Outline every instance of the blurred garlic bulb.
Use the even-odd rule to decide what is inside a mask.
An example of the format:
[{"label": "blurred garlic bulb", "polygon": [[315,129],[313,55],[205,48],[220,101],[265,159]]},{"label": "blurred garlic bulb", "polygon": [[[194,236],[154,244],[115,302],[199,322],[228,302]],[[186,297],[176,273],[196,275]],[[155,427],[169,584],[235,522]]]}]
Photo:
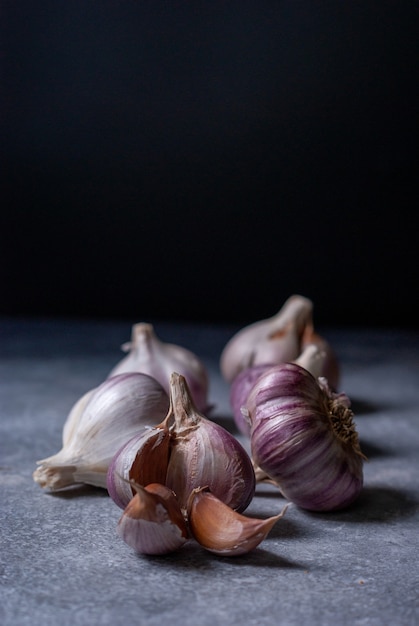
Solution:
[{"label": "blurred garlic bulb", "polygon": [[251,423],[251,447],[253,462],[273,481],[277,484],[285,497],[302,508],[315,511],[325,511],[341,509],[349,505],[358,497],[363,485],[363,462],[365,458],[361,451],[349,399],[344,393],[338,394],[331,391],[325,378],[315,379],[309,371],[294,363],[286,363],[272,367],[262,375],[251,390],[244,409]]},{"label": "blurred garlic bulb", "polygon": [[189,496],[193,489],[203,486],[208,486],[214,495],[235,510],[242,511],[247,507],[253,497],[255,488],[255,479],[253,467],[249,456],[237,439],[223,427],[199,413],[193,403],[185,378],[174,371],[171,377],[170,401],[171,405],[170,411],[174,423],[170,430],[172,439],[166,483],[176,494],[182,508],[186,508]]},{"label": "blurred garlic bulb", "polygon": [[222,351],[220,363],[221,372],[226,380],[231,383],[241,370],[260,364],[274,364],[295,359],[300,353],[300,347],[301,337],[312,313],[312,304],[310,300],[301,296],[294,295],[288,299],[278,313],[273,317],[253,323],[241,329],[231,338]]},{"label": "blurred garlic bulb", "polygon": [[42,487],[53,491],[75,484],[83,483],[106,488],[106,476],[110,462],[120,447],[146,425],[151,426],[162,421],[168,412],[169,404],[168,395],[157,381],[148,375],[140,373],[128,373],[114,376],[108,379],[81,399],[80,404],[69,413],[70,427],[64,426],[65,442],[61,450],[57,454],[36,462],[39,466],[33,474],[34,480]]},{"label": "blurred garlic bulb", "polygon": [[[314,332],[312,318],[313,304],[309,299],[299,295],[292,295],[284,304],[278,313],[272,317],[251,324],[238,331],[228,342],[222,352],[220,360],[220,367],[222,374],[227,382],[232,383],[235,377],[243,370],[260,364],[264,365],[269,364],[273,365],[296,360],[309,343],[319,344],[321,348],[328,356],[325,362],[330,363],[327,370],[328,381],[332,388],[336,388],[338,380],[337,363],[330,346],[326,340]],[[326,370],[322,375],[326,376]]]},{"label": "blurred garlic bulb", "polygon": [[275,516],[263,520],[245,516],[235,511],[217,498],[206,488],[198,488],[193,490],[188,501],[188,517],[189,525],[192,535],[199,544],[207,550],[221,556],[236,556],[247,553],[256,548],[266,537],[275,524],[285,513],[287,507],[285,506],[282,512]]},{"label": "blurred garlic bulb", "polygon": [[189,537],[187,525],[174,493],[168,488],[161,484],[152,483],[144,487],[132,482],[135,494],[125,509],[118,523],[117,532],[124,542],[140,554],[153,555],[168,554],[182,547]]},{"label": "blurred garlic bulb", "polygon": [[208,393],[209,383],[207,370],[204,365],[195,354],[183,347],[161,341],[157,336],[152,325],[147,323],[137,323],[132,328],[132,336],[131,341],[123,344],[122,349],[128,353],[111,371],[109,376],[126,372],[144,372],[156,379],[169,394],[170,382],[170,376],[173,371],[179,372],[186,378],[191,394],[198,409],[204,411],[208,410]]}]

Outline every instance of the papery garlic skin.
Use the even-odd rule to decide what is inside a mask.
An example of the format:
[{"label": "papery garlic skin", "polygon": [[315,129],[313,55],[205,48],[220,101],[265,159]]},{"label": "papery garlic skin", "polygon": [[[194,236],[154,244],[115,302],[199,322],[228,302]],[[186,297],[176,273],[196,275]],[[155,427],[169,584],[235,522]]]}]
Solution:
[{"label": "papery garlic skin", "polygon": [[301,351],[301,338],[305,328],[311,319],[313,305],[309,299],[298,295],[292,295],[284,304],[278,313],[272,317],[252,323],[238,331],[228,342],[222,352],[220,360],[220,369],[227,382],[231,383],[240,371],[251,366],[268,363],[275,364],[293,360],[298,357]]},{"label": "papery garlic skin", "polygon": [[122,373],[135,371],[147,373],[158,381],[169,395],[170,383],[170,376],[173,371],[179,372],[186,378],[191,394],[198,409],[204,411],[208,409],[209,378],[205,365],[193,352],[181,346],[161,341],[155,333],[153,325],[148,323],[133,324],[131,342],[124,343],[122,348],[129,353],[111,370],[109,376]]},{"label": "papery garlic skin", "polygon": [[114,456],[108,468],[106,483],[109,495],[118,506],[124,509],[129,503],[135,493],[133,483],[144,485],[165,483],[170,451],[170,435],[166,418],[163,423],[153,428],[145,427],[125,443]]},{"label": "papery garlic skin", "polygon": [[58,453],[37,462],[38,466],[33,475],[34,480],[42,487],[55,491],[71,485],[83,483],[105,488],[108,468],[114,456],[120,447],[146,425],[152,426],[161,422],[167,414],[169,406],[169,398],[160,384],[149,375],[138,373],[128,373],[109,378],[96,388],[89,398],[77,420],[77,426],[68,437],[66,443]]},{"label": "papery garlic skin", "polygon": [[150,484],[144,488],[139,485],[133,484],[136,493],[125,509],[118,523],[117,532],[122,539],[138,553],[146,555],[161,555],[173,552],[182,547],[189,538],[188,528],[174,493],[168,488],[160,484]]},{"label": "papery garlic skin", "polygon": [[220,556],[238,556],[249,552],[254,549],[265,539],[272,528],[279,519],[284,516],[287,506],[277,515],[263,520],[245,516],[233,510],[217,498],[206,488],[198,488],[193,490],[188,500],[188,518],[191,534],[199,544],[207,550]]},{"label": "papery garlic skin", "polygon": [[251,452],[254,463],[276,483],[285,497],[299,506],[312,511],[330,511],[344,508],[353,502],[360,494],[363,484],[363,462],[365,458],[361,452],[349,400],[345,394],[336,394],[330,391],[326,379],[316,379],[305,369],[294,363],[287,363],[273,367],[260,377],[249,395],[246,406],[251,423]]},{"label": "papery garlic skin", "polygon": [[185,378],[174,371],[171,377],[171,388],[170,393],[171,407],[170,411],[175,422],[171,429],[172,443],[166,483],[176,494],[182,508],[186,507],[191,490],[206,484],[218,498],[235,510],[242,511],[248,506],[253,497],[255,489],[255,477],[250,457],[237,439],[223,427],[199,413],[193,403]]}]

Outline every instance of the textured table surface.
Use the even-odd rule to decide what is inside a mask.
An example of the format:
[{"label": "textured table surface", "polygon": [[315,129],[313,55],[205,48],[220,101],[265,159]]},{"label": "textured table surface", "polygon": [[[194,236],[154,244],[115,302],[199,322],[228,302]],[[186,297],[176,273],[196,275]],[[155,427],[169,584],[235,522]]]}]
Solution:
[{"label": "textured table surface", "polygon": [[[0,624],[4,626],[137,624],[155,626],[167,623],[185,626],[224,624],[306,626],[346,624],[360,626],[413,626],[419,623],[419,333],[368,329],[322,330],[337,352],[342,366],[342,388],[351,399],[362,448],[369,460],[365,465],[365,487],[359,499],[350,509],[337,513],[311,514],[292,505],[260,546],[250,554],[232,559],[214,556],[192,543],[170,556],[149,558],[136,555],[115,533],[120,511],[103,490],[84,486],[56,496],[45,492],[31,478],[37,460],[60,450],[62,426],[71,406],[84,392],[100,384],[122,356],[119,345],[130,338],[130,323],[1,319],[0,324]],[[218,359],[223,346],[236,329],[154,322],[159,338],[191,348],[208,366],[211,383],[210,400],[215,404],[213,418],[236,435],[228,400],[228,388],[219,374]],[[246,514],[267,517],[281,510],[284,502],[275,489],[260,485]]]}]

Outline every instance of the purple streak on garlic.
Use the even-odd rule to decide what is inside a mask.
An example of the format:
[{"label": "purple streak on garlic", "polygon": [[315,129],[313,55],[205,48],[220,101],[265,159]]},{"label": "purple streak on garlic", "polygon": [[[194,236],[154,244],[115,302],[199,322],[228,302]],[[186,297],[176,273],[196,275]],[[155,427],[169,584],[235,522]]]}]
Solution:
[{"label": "purple streak on garlic", "polygon": [[230,507],[240,512],[247,508],[253,497],[255,489],[255,477],[250,457],[236,438],[220,425],[199,413],[193,403],[185,378],[174,371],[171,377],[171,386],[170,395],[171,407],[170,411],[175,422],[171,428],[172,444],[166,483],[176,494],[183,509],[186,508],[189,496],[193,490],[199,487],[207,486],[213,494]]},{"label": "purple streak on garlic", "polygon": [[123,344],[122,349],[128,353],[111,371],[109,376],[125,372],[137,371],[147,373],[158,381],[169,395],[170,383],[170,376],[173,371],[177,371],[185,377],[195,403],[199,410],[205,411],[209,408],[208,399],[209,380],[206,368],[194,353],[184,347],[173,344],[163,342],[157,336],[152,325],[147,323],[137,323],[132,328],[132,336],[131,341]]},{"label": "purple streak on garlic", "polygon": [[106,482],[109,495],[118,506],[124,509],[135,494],[133,483],[144,485],[154,483],[165,484],[170,450],[170,436],[167,417],[162,423],[152,428],[145,427],[121,446],[113,458],[108,469]]},{"label": "purple streak on garlic", "polygon": [[363,455],[360,448],[349,399],[346,395],[333,393],[324,378],[316,379],[305,369],[293,362],[274,366],[259,378],[248,397],[246,408],[251,422],[251,450],[254,463],[276,483],[285,497],[302,508],[315,511],[326,511],[344,508],[357,498],[363,486]]},{"label": "purple streak on garlic", "polygon": [[305,328],[311,319],[313,305],[310,300],[302,296],[294,295],[289,298],[277,314],[270,318],[255,322],[241,329],[231,338],[222,351],[220,362],[221,371],[225,379],[231,383],[240,371],[254,365],[269,363],[275,364],[294,360],[301,353],[301,338]]},{"label": "purple streak on garlic", "polygon": [[[261,375],[275,365],[271,364],[260,364],[242,370],[235,378],[232,383],[230,389],[230,403],[232,408],[234,420],[239,431],[246,436],[250,437],[250,423],[241,409],[246,403],[249,393]],[[326,352],[314,344],[307,344],[303,351],[295,361],[294,361],[312,373],[315,378],[321,375],[326,357]]]},{"label": "purple streak on garlic", "polygon": [[154,378],[142,373],[126,373],[109,378],[96,388],[87,398],[84,396],[79,406],[80,410],[75,421],[73,410],[69,414],[72,425],[66,432],[65,443],[58,453],[37,462],[38,467],[33,474],[34,481],[42,487],[54,491],[76,484],[87,484],[106,488],[106,477],[109,465],[120,447],[146,425],[152,426],[161,422],[167,414],[169,406],[169,397],[162,387]]},{"label": "purple streak on garlic", "polygon": [[250,436],[250,423],[240,409],[245,405],[248,396],[253,386],[263,373],[273,365],[271,364],[260,364],[243,369],[235,378],[231,383],[230,392],[230,404],[232,408],[233,416],[236,425],[240,433],[248,437]]}]

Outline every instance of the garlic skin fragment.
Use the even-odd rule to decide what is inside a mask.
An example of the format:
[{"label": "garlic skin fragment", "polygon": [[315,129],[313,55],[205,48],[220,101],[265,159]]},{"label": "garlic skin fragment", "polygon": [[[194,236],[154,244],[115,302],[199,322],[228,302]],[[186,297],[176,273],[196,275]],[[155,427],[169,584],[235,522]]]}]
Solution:
[{"label": "garlic skin fragment", "polygon": [[251,423],[251,451],[254,464],[276,483],[285,497],[300,507],[314,511],[330,511],[345,508],[357,498],[363,486],[363,462],[365,458],[361,451],[349,399],[344,393],[338,394],[331,391],[325,378],[315,379],[309,371],[294,363],[285,363],[271,368],[259,378],[249,395],[246,406]]},{"label": "garlic skin fragment", "polygon": [[37,462],[39,466],[33,474],[33,479],[42,487],[54,491],[76,484],[86,484],[106,488],[107,471],[114,456],[120,447],[143,427],[159,424],[167,414],[170,400],[160,384],[149,375],[138,373],[130,373],[115,376],[106,380],[93,391],[77,419],[77,425],[67,433],[66,442],[58,453]]},{"label": "garlic skin fragment", "polygon": [[206,488],[198,488],[193,490],[188,501],[188,517],[191,534],[200,545],[212,553],[222,556],[238,556],[249,552],[257,547],[266,537],[277,521],[282,518],[286,511],[287,506],[277,515],[263,520],[245,516],[233,510],[217,498]]},{"label": "garlic skin fragment", "polygon": [[111,371],[109,376],[127,372],[143,372],[153,377],[161,384],[168,394],[170,390],[170,376],[173,371],[177,371],[185,377],[195,403],[198,409],[204,411],[208,410],[209,377],[205,366],[195,354],[184,347],[161,341],[157,336],[151,323],[138,323],[133,325],[131,341],[122,345],[122,349],[128,353]]},{"label": "garlic skin fragment", "polygon": [[185,378],[174,371],[171,376],[170,411],[174,423],[170,430],[172,439],[170,458],[167,473],[166,484],[176,493],[182,509],[186,508],[190,493],[196,488],[206,484],[218,498],[235,510],[242,511],[248,506],[254,495],[256,481],[250,457],[238,440],[223,427],[199,413],[193,403]]},{"label": "garlic skin fragment", "polygon": [[124,542],[140,554],[149,555],[164,555],[175,551],[182,547],[189,538],[188,528],[174,493],[163,485],[155,483],[147,485],[145,488],[133,482],[135,494],[125,509],[118,523],[117,532]]},{"label": "garlic skin fragment", "polygon": [[300,348],[301,338],[305,328],[311,318],[313,305],[311,301],[303,296],[292,295],[284,304],[277,314],[272,317],[252,323],[238,331],[228,342],[222,352],[220,360],[220,369],[227,382],[231,383],[236,376],[244,369],[259,364],[274,364],[295,359],[301,352]]},{"label": "garlic skin fragment", "polygon": [[151,483],[165,484],[170,451],[170,434],[166,419],[161,424],[152,428],[145,427],[125,443],[118,451],[113,458],[108,469],[106,483],[109,495],[120,508],[125,509],[136,492],[133,484],[147,485]]}]

